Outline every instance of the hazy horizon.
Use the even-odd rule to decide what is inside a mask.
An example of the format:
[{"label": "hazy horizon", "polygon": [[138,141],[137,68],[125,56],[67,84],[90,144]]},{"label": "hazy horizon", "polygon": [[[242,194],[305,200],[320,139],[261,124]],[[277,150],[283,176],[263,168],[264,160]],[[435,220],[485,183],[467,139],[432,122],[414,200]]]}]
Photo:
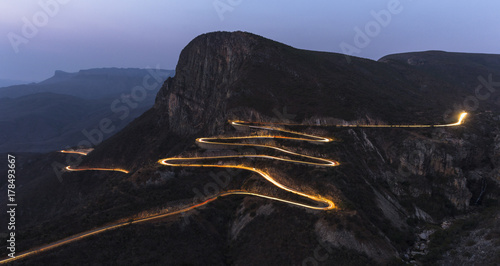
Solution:
[{"label": "hazy horizon", "polygon": [[0,79],[35,82],[48,78],[57,70],[73,72],[83,69],[110,67],[133,68],[159,67],[163,69],[175,69],[180,51],[187,43],[200,34],[215,31],[248,31],[302,49],[342,53],[376,60],[385,55],[396,53],[435,50],[458,52],[500,54],[500,49],[497,45],[500,35],[498,11],[500,2],[490,1],[475,2],[446,0],[438,2],[402,0],[389,0],[361,3],[353,3],[346,0],[331,2],[324,0],[313,4],[303,1],[291,3],[281,0],[270,3],[261,1],[227,0],[179,2],[141,2],[133,1],[107,2],[67,0],[45,0],[38,2],[0,2],[0,22],[3,26],[0,30],[3,63],[0,68]]}]

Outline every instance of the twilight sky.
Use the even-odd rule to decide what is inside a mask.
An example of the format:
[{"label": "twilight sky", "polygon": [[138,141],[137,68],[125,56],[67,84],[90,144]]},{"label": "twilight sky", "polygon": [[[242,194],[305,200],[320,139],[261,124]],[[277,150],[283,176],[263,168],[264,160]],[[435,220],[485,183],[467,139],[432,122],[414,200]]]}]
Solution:
[{"label": "twilight sky", "polygon": [[[251,32],[299,48],[335,52],[347,51],[353,55],[377,60],[387,54],[412,51],[435,50],[500,54],[500,0],[469,1],[465,0],[355,0],[319,0],[315,1],[295,0],[192,0],[188,1],[132,0],[109,1],[87,0],[42,0],[38,1],[18,0],[0,0],[0,79],[31,81],[40,81],[53,75],[54,70],[73,72],[83,69],[102,67],[160,67],[166,69],[174,69],[181,49],[193,38],[203,33],[222,30],[231,31],[239,30]],[[44,8],[38,3],[47,3]]]}]

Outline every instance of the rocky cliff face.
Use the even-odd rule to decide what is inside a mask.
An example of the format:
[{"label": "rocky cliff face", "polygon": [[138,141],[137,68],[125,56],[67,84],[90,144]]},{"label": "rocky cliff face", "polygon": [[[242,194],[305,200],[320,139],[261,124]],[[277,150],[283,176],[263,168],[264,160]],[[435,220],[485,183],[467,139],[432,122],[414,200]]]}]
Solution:
[{"label": "rocky cliff face", "polygon": [[[298,50],[245,32],[217,32],[198,36],[181,53],[175,76],[166,81],[157,96],[155,106],[121,132],[99,146],[83,161],[83,165],[119,164],[133,171],[127,178],[116,176],[112,179],[99,175],[98,184],[81,175],[72,189],[81,183],[89,193],[82,196],[95,203],[90,205],[76,204],[66,208],[77,214],[111,209],[109,220],[120,217],[119,212],[130,213],[195,201],[212,190],[245,189],[268,193],[278,197],[290,197],[253,174],[244,172],[219,172],[208,169],[166,169],[157,165],[157,159],[178,155],[238,153],[242,151],[205,151],[193,145],[195,137],[238,134],[227,123],[228,119],[275,122],[293,122],[307,125],[288,129],[332,137],[336,142],[320,145],[284,141],[275,143],[282,147],[303,153],[338,160],[339,166],[326,169],[269,161],[252,162],[272,173],[289,186],[330,198],[338,204],[339,211],[313,211],[255,197],[224,197],[195,212],[154,226],[154,233],[173,241],[161,241],[149,233],[150,243],[157,243],[165,252],[156,255],[174,264],[209,262],[213,264],[257,265],[262,264],[365,264],[437,260],[440,254],[449,253],[448,261],[453,261],[450,243],[465,242],[454,232],[480,229],[489,223],[470,227],[470,219],[482,219],[490,222],[497,218],[483,213],[498,213],[500,146],[498,108],[492,102],[471,113],[464,126],[453,128],[406,129],[402,128],[377,129],[320,127],[313,126],[333,123],[442,124],[447,122],[443,116],[457,102],[463,102],[464,93],[474,93],[474,88],[457,88],[447,75],[431,75],[425,70],[419,62],[417,54],[407,63],[401,56],[384,58],[380,63],[354,57],[349,65],[343,55]],[[125,258],[128,245],[124,244],[112,254]],[[154,225],[137,225],[134,230],[147,233]],[[231,181],[222,187],[215,177],[229,177]],[[448,241],[437,245],[432,235]],[[475,77],[464,75],[458,78],[471,82]],[[494,251],[495,245],[484,245]],[[64,251],[71,255],[71,247]],[[484,234],[495,235],[495,230]],[[113,192],[105,195],[106,188]],[[446,55],[458,58],[462,55]],[[91,188],[100,188],[98,193]]]},{"label": "rocky cliff face", "polygon": [[[354,58],[353,64],[347,64],[341,55],[302,51],[244,32],[218,32],[199,36],[187,45],[180,55],[176,76],[167,80],[158,94],[150,120],[156,121],[154,132],[169,132],[175,136],[187,136],[186,142],[196,137],[226,134],[232,130],[227,125],[228,118],[255,121],[293,122],[307,124],[359,122],[364,123],[446,123],[442,115],[462,99],[456,95],[466,89],[462,86],[454,92],[454,84],[443,73],[443,79],[426,73],[419,64],[408,63],[403,67],[399,62],[400,56],[386,57],[379,63]],[[488,132],[498,132],[499,128],[494,116],[480,111],[471,114],[466,127],[438,129],[390,129],[382,130],[356,129],[333,132],[321,131],[343,140],[339,146],[321,149],[323,156],[340,160],[342,165],[326,175],[334,179],[313,182],[325,182],[321,186],[334,188],[338,193],[335,197],[346,206],[344,212],[357,211],[357,216],[340,212],[336,218],[317,216],[312,233],[317,238],[337,248],[346,247],[381,262],[396,257],[404,258],[420,229],[424,230],[426,224],[437,224],[474,210],[485,200],[497,200],[498,137]],[[238,212],[246,222],[239,226],[237,235],[232,237],[240,251],[249,247],[237,242],[238,237],[245,237],[254,233],[249,216],[245,211],[248,207],[243,204]],[[276,171],[288,172],[284,175],[300,186],[311,187],[311,183],[293,177],[297,171],[309,176],[310,169],[294,170],[281,166]],[[143,137],[142,142],[151,143],[151,138],[159,146],[165,146],[159,136]],[[298,145],[302,151],[314,153],[316,148]],[[288,115],[280,114],[283,107],[287,108]],[[153,154],[151,160],[166,156]],[[471,82],[468,76],[463,79]]]},{"label": "rocky cliff face", "polygon": [[334,118],[352,120],[361,119],[383,121],[388,120],[393,123],[408,121],[408,114],[419,113],[414,119],[421,121],[437,120],[441,123],[443,106],[434,104],[436,91],[431,89],[440,85],[435,83],[425,94],[417,93],[418,88],[404,76],[385,64],[376,63],[372,61],[355,58],[352,64],[347,63],[343,55],[299,50],[255,35],[243,32],[217,32],[199,36],[189,43],[183,50],[180,55],[175,77],[168,79],[157,96],[155,108],[161,117],[159,122],[170,125],[172,131],[179,134],[190,134],[201,133],[209,135],[219,133],[228,119],[267,119],[275,119],[275,109],[286,107],[298,123],[313,118]]},{"label": "rocky cliff face", "polygon": [[176,76],[167,80],[157,97],[155,107],[161,114],[160,121],[168,124],[173,132],[180,134],[193,134],[202,132],[206,134],[215,134],[227,121],[227,100],[236,89],[232,87],[243,74],[242,69],[244,64],[253,51],[253,47],[257,44],[256,37],[243,33],[235,33],[219,32],[221,33],[203,35],[198,37],[188,44],[181,54],[179,59]]},{"label": "rocky cliff face", "polygon": [[[224,132],[226,120],[230,118],[250,119],[254,121],[273,120],[268,111],[237,98],[262,93],[259,100],[271,105],[278,106],[300,96],[307,101],[309,96],[297,94],[291,90],[285,94],[279,89],[268,84],[256,83],[272,90],[264,92],[261,88],[248,86],[248,79],[261,64],[270,66],[275,75],[273,83],[292,88],[297,85],[284,81],[283,77],[301,80],[305,91],[318,96],[326,94],[324,90],[332,91],[330,105],[338,105],[346,109],[346,100],[362,103],[364,98],[370,98],[376,101],[393,102],[387,95],[401,101],[391,107],[404,113],[407,123],[420,119],[442,124],[442,113],[461,100],[454,94],[455,81],[451,82],[447,73],[443,72],[442,79],[427,75],[425,69],[419,69],[416,74],[406,67],[401,77],[389,70],[373,79],[373,69],[366,70],[366,62],[359,61],[353,66],[346,66],[335,57],[328,73],[345,86],[340,88],[323,79],[323,65],[318,64],[313,78],[301,68],[309,62],[298,65],[290,60],[295,54],[272,45],[263,46],[260,38],[250,34],[238,32],[202,35],[191,42],[181,54],[176,77],[168,79],[158,96],[155,107],[161,114],[161,120],[169,123],[170,129],[178,134],[199,134],[214,135]],[[426,223],[437,224],[456,215],[464,214],[480,205],[485,199],[498,200],[496,181],[499,170],[495,136],[488,131],[498,132],[497,119],[486,113],[476,112],[465,129],[405,130],[392,130],[388,137],[387,132],[367,130],[353,131],[345,138],[353,138],[353,144],[346,145],[346,149],[357,151],[354,155],[349,151],[343,155],[347,162],[361,161],[362,168],[354,172],[362,175],[385,219],[403,232],[414,231],[406,222],[412,219]],[[368,243],[363,244],[349,231],[338,231],[317,222],[317,234],[336,247],[344,246],[365,253],[380,261],[395,255],[394,250],[401,248],[401,243],[395,243],[394,236],[389,236],[389,245],[375,241],[380,248],[378,252],[373,252]],[[379,83],[391,86],[386,77],[403,80],[417,106],[408,105],[402,106],[407,96],[401,91],[395,92],[379,91],[378,95],[361,95],[351,88],[358,86],[368,86],[359,81],[349,85],[340,80],[352,78],[351,74],[362,80],[367,77],[372,77],[371,89],[375,90]],[[313,112],[300,113],[310,107],[300,101],[291,109],[301,114],[292,118],[302,118],[301,124],[312,121],[341,121],[343,112],[338,109],[324,108],[320,102]],[[359,106],[350,106],[362,121],[385,123],[399,120],[378,106]],[[414,64],[420,56],[413,54],[407,63],[411,68],[431,64],[432,71],[437,71],[442,63],[442,53],[438,53],[438,60],[432,60],[432,55],[421,56],[426,63]],[[397,69],[402,67],[391,62],[401,60],[401,56],[388,56],[380,61]],[[474,82],[468,76],[463,78],[465,83],[469,84]],[[468,57],[460,62],[478,62]],[[467,90],[463,86],[455,90],[462,93]],[[411,108],[415,108],[417,116],[412,116]],[[446,60],[452,60],[453,55],[445,55]],[[384,234],[391,234],[382,229]],[[236,108],[234,102],[240,103]],[[401,258],[404,252],[400,249]]]}]

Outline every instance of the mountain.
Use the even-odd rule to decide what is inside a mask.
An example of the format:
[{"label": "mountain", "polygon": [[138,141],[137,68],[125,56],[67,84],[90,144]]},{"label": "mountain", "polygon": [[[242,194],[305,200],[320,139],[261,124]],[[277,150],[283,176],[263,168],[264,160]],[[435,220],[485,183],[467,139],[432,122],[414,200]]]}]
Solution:
[{"label": "mountain", "polygon": [[500,85],[500,55],[481,54],[454,53],[439,51],[427,51],[429,52],[408,53],[389,55],[380,59],[379,62],[383,62],[405,73],[405,76],[414,82],[419,82],[422,91],[432,89],[428,80],[423,80],[419,77],[431,77],[445,81],[452,86],[448,88],[442,87],[439,89],[441,93],[450,94],[459,94],[462,100],[458,103],[464,110],[465,108],[484,111],[494,109],[500,107],[500,95],[497,90]]},{"label": "mountain", "polygon": [[157,69],[116,68],[101,68],[97,69],[80,70],[78,73],[70,73],[58,70],[54,72],[54,76],[42,82],[22,85],[18,85],[0,88],[0,98],[4,97],[15,98],[36,93],[48,92],[69,95],[87,99],[96,99],[110,97],[116,97],[122,93],[129,93],[135,85],[143,85],[145,78],[149,84],[160,83],[169,76],[173,75],[173,71],[169,70]]},{"label": "mountain", "polygon": [[[122,129],[126,125],[152,106],[157,92],[163,82],[172,72],[167,70],[123,69],[97,69],[83,70],[77,73],[68,73],[57,70],[53,77],[39,83],[0,88],[0,95],[9,97],[0,98],[0,152],[47,152],[81,144],[88,146],[92,146]],[[110,119],[109,132],[103,132],[100,128],[102,123],[106,123]]]},{"label": "mountain", "polygon": [[[24,210],[19,216],[19,229],[24,237],[17,243],[19,250],[25,250],[121,220],[129,224],[27,258],[17,263],[44,264],[63,264],[88,263],[140,265],[147,264],[178,265],[363,265],[416,263],[425,264],[498,264],[500,260],[498,240],[500,149],[500,110],[493,91],[488,98],[480,96],[478,108],[470,108],[465,124],[452,127],[436,127],[451,118],[454,123],[462,110],[454,110],[470,96],[475,97],[478,75],[497,80],[495,55],[484,55],[428,52],[388,56],[376,61],[353,57],[349,62],[340,54],[301,50],[246,32],[216,32],[197,36],[181,52],[174,76],[167,79],[157,94],[154,106],[117,133],[97,146],[88,156],[66,155],[54,152],[39,156],[19,155],[20,183],[18,203]],[[285,155],[278,150],[253,145],[261,143],[250,140],[241,148],[194,142],[199,137],[239,137],[249,134],[257,138],[281,133],[284,137],[265,140],[263,144],[293,151]],[[310,206],[311,200],[286,191],[266,180],[254,169],[262,169],[283,186],[333,201],[337,209],[315,210],[289,202]],[[202,161],[217,167],[162,166],[157,160],[176,156],[182,158],[217,156],[234,156],[228,159],[215,158]],[[293,163],[298,153],[337,161],[340,165],[325,167]],[[132,223],[136,218],[198,205],[204,205],[187,212],[142,223]],[[131,173],[94,171],[60,172],[67,163],[79,168],[124,168]],[[291,138],[292,132],[323,136],[334,141],[321,144]],[[230,124],[228,120],[274,123],[272,132],[256,125],[255,130]],[[423,128],[399,127],[378,128],[362,127],[338,127],[334,125],[429,125]],[[235,190],[254,194],[222,196],[221,192]],[[454,77],[450,76],[450,69],[468,69]],[[222,167],[229,164],[248,167],[243,170]],[[272,160],[272,155],[289,161]],[[255,154],[268,156],[244,158]],[[484,251],[488,256],[477,254],[478,250]]]},{"label": "mountain", "polygon": [[0,79],[0,88],[3,87],[11,86],[16,85],[18,85],[30,83],[32,82],[26,81],[17,80],[5,79]]}]

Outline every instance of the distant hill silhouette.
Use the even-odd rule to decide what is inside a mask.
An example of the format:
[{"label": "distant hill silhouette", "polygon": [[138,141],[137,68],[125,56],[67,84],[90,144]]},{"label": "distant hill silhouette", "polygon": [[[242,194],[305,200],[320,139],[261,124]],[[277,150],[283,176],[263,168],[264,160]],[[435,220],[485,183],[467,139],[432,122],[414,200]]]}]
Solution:
[{"label": "distant hill silhouette", "polygon": [[[0,88],[0,105],[0,152],[46,152],[77,144],[88,139],[85,133],[99,127],[102,119],[107,118],[113,121],[114,131],[103,135],[103,140],[117,132],[131,121],[153,105],[156,94],[163,82],[174,71],[162,70],[126,69],[109,68],[84,70],[76,73],[68,73],[61,71],[56,71],[54,76],[44,81],[38,83]],[[142,85],[146,76],[148,85],[157,85],[149,89],[141,89],[134,91],[134,87]],[[124,102],[127,98],[130,102],[130,106]]]},{"label": "distant hill silhouette", "polygon": [[33,82],[24,81],[20,80],[4,79],[0,79],[0,90],[3,87],[5,87],[17,85],[33,83]]},{"label": "distant hill silhouette", "polygon": [[[41,82],[22,85],[17,85],[0,88],[0,98],[5,97],[14,98],[35,93],[45,92],[49,92],[70,95],[90,99],[96,99],[106,97],[111,97],[125,93],[129,93],[134,86],[142,84],[144,77],[148,76],[152,72],[163,80],[173,75],[174,71],[170,70],[155,69],[153,70],[130,68],[100,68],[96,69],[81,70],[75,73],[70,73],[58,70],[55,72],[54,76]],[[156,79],[152,79],[149,83],[153,83]]]}]

